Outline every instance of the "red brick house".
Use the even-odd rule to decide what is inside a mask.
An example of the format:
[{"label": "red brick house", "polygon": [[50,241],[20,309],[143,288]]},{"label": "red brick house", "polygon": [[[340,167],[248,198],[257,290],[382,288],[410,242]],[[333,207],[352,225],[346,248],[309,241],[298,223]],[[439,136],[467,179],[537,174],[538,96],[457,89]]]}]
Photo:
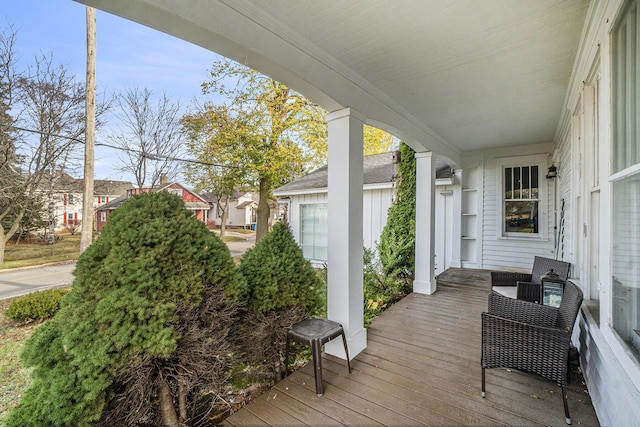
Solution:
[{"label": "red brick house", "polygon": [[108,219],[110,214],[132,196],[144,192],[154,192],[165,191],[180,196],[185,204],[186,209],[194,212],[194,214],[199,221],[206,223],[208,219],[209,204],[201,197],[177,182],[173,182],[162,185],[156,188],[142,188],[144,189],[134,188],[130,189],[123,195],[111,201],[96,208],[96,227],[97,231],[101,231]]}]

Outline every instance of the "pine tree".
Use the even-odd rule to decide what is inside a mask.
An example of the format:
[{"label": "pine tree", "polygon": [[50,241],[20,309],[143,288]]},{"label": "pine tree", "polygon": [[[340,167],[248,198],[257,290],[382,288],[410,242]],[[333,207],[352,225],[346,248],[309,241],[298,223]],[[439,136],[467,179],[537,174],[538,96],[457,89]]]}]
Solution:
[{"label": "pine tree", "polygon": [[385,274],[404,278],[413,276],[415,268],[415,207],[416,185],[416,173],[415,152],[407,144],[400,143],[401,160],[398,169],[398,175],[396,195],[396,199],[388,211],[387,222],[382,232],[378,246],[378,252]]},{"label": "pine tree", "polygon": [[249,294],[246,296],[249,308],[261,313],[290,306],[303,306],[308,315],[313,315],[317,311],[319,302],[317,297],[320,284],[318,276],[312,266],[304,257],[300,248],[297,244],[287,223],[278,221],[273,227],[270,233],[253,248],[248,251],[243,258],[240,265],[240,272],[246,278]]},{"label": "pine tree", "polygon": [[180,198],[165,192],[134,196],[113,213],[100,236],[78,259],[72,291],[62,301],[60,310],[53,319],[38,328],[26,344],[22,357],[28,366],[34,366],[33,383],[7,420],[7,426],[86,426],[99,420],[99,425],[127,424],[176,425],[194,417],[186,409],[193,408],[205,389],[217,392],[229,372],[230,336],[237,308],[225,297],[224,288],[243,289],[242,280],[225,245],[187,210]]},{"label": "pine tree", "polygon": [[281,363],[284,350],[287,329],[294,324],[308,317],[318,314],[322,300],[319,294],[324,291],[318,274],[304,257],[300,248],[297,244],[287,223],[281,222],[275,224],[270,232],[244,255],[239,268],[247,283],[247,289],[242,296],[247,306],[255,314],[252,345],[254,349],[246,351],[256,357],[256,361],[264,361],[273,374],[276,381],[281,378]]}]

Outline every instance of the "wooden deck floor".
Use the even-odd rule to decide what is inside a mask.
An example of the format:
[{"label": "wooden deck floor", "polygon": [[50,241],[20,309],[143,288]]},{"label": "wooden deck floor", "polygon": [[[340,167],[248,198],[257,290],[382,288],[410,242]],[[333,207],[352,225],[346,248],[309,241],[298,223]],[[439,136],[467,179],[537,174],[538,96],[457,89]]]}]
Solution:
[{"label": "wooden deck floor", "polygon": [[[368,330],[368,347],[352,361],[353,373],[348,374],[345,361],[327,355],[323,356],[324,397],[316,397],[312,365],[308,365],[282,381],[227,419],[224,424],[236,426],[257,425],[565,425],[560,388],[551,382],[531,374],[501,369],[487,370],[487,396],[483,399],[480,394],[481,380],[480,356],[481,338],[480,313],[486,309],[489,290],[489,272],[476,270],[450,269],[439,278],[437,292],[431,296],[411,294],[375,319]],[[574,366],[569,387],[569,405],[574,426],[595,426],[599,424],[581,376]]]}]

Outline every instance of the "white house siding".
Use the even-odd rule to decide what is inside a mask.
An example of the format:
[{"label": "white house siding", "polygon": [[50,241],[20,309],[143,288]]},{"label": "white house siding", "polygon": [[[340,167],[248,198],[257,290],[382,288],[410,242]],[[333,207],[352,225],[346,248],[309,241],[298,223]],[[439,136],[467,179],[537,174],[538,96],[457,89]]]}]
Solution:
[{"label": "white house siding", "polygon": [[392,203],[393,190],[390,188],[385,188],[381,189],[365,189],[363,193],[363,232],[364,246],[370,249],[375,249],[380,239],[380,236],[387,220],[388,210]]},{"label": "white house siding", "polygon": [[[481,153],[483,176],[482,200],[481,231],[481,252],[480,256],[481,264],[477,267],[492,270],[530,270],[535,256],[553,257],[554,235],[553,210],[554,185],[553,180],[543,179],[550,162],[540,164],[542,178],[539,182],[539,188],[544,198],[540,213],[540,224],[546,225],[546,236],[538,238],[529,238],[505,237],[501,236],[501,226],[498,222],[499,211],[502,207],[502,194],[497,191],[498,174],[502,173],[500,168],[497,164],[498,159],[503,157],[516,158],[520,156],[534,156],[539,155],[551,157],[553,150],[553,144],[537,144],[529,146],[519,146],[515,149],[489,150]],[[514,155],[509,153],[519,153]]]},{"label": "white house siding", "polygon": [[583,310],[578,317],[576,328],[578,332],[578,339],[574,338],[580,352],[581,366],[588,388],[590,396],[598,417],[600,424],[604,426],[636,426],[640,417],[640,392],[631,380],[616,354],[611,348],[604,337],[596,321],[587,311]]},{"label": "white house siding", "polygon": [[245,211],[244,209],[238,209],[230,204],[228,208],[228,216],[226,225],[229,226],[236,227],[240,226],[243,227],[247,225]]},{"label": "white house siding", "polygon": [[[559,197],[557,201],[558,207],[558,258],[569,262],[573,262],[573,232],[571,224],[576,224],[573,217],[574,213],[572,195],[572,181],[573,173],[572,150],[570,135],[567,134],[563,139],[560,146],[560,158],[556,165],[558,168],[558,185]],[[576,272],[571,271],[572,278],[576,278]]]},{"label": "white house siding", "polygon": [[231,200],[228,207],[228,211],[227,226],[236,227],[245,227],[251,223],[251,209],[249,205],[243,208],[238,208],[239,205],[245,202],[251,201],[251,193],[246,193],[238,198],[237,200]]},{"label": "white house siding", "polygon": [[[387,219],[387,212],[392,202],[392,194],[393,190],[390,188],[381,188],[365,189],[363,193],[363,245],[370,249],[375,250],[381,234]],[[295,195],[290,196],[288,219],[292,232],[299,244],[301,237],[301,218],[300,205],[310,204],[328,203],[327,192],[318,193]],[[325,260],[314,260],[317,261],[327,261]]]},{"label": "white house siding", "polygon": [[[579,316],[573,342],[579,350],[581,366],[592,401],[601,425],[637,425],[640,418],[640,363],[613,327],[618,314],[613,302],[619,289],[614,287],[612,277],[617,271],[625,283],[637,283],[638,271],[637,263],[617,267],[616,255],[626,244],[631,251],[638,247],[637,220],[640,209],[640,198],[615,204],[612,192],[612,127],[611,32],[624,0],[603,0],[592,4],[587,20],[565,107],[565,115],[559,137],[558,159],[560,199],[565,199],[564,259],[573,263],[571,275],[584,291],[587,300]],[[589,102],[588,84],[596,80],[597,111],[595,115],[597,123],[596,149],[590,140],[590,111],[582,105]],[[599,229],[599,246],[594,260],[589,257],[589,236]],[[599,192],[600,208],[594,223],[588,201],[594,191]],[[619,235],[616,248],[612,244],[612,236],[618,226],[630,231]],[[593,170],[599,178],[599,189],[593,189],[591,181]],[[597,284],[589,273],[594,262],[598,267]],[[599,159],[596,168],[591,161],[595,158]],[[630,301],[631,297],[627,295],[625,301]]]}]

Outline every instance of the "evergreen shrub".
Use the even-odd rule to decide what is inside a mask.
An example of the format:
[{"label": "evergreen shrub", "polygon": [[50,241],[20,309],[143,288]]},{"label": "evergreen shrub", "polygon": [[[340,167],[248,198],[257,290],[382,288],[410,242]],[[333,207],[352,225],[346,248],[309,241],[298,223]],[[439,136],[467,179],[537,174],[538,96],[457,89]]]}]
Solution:
[{"label": "evergreen shrub", "polygon": [[319,312],[321,300],[319,293],[323,291],[322,284],[317,273],[308,260],[304,258],[302,251],[295,240],[288,224],[284,222],[277,222],[266,236],[245,254],[241,261],[239,268],[240,272],[245,278],[248,292],[244,297],[247,302],[248,307],[259,313],[265,313],[271,310],[297,306],[303,307],[305,312],[309,316],[315,315]]},{"label": "evergreen shrub", "polygon": [[[323,287],[319,274],[304,257],[301,249],[297,244],[287,223],[279,222],[273,226],[272,230],[242,257],[239,269],[246,281],[247,287],[243,299],[253,316],[244,323],[251,325],[251,347],[244,350],[253,357],[253,363],[258,363],[277,381],[281,379],[282,369],[282,362],[285,346],[287,329],[305,318],[320,314],[323,309],[321,294],[327,290]],[[234,294],[242,294],[242,289]]]},{"label": "evergreen shrub", "polygon": [[71,289],[52,289],[32,293],[19,298],[12,302],[6,312],[7,317],[16,322],[23,323],[35,321],[42,321],[53,317],[60,307],[60,302],[64,295],[68,293]]},{"label": "evergreen shrub", "polygon": [[197,411],[207,411],[201,404],[203,395],[217,396],[228,378],[235,349],[232,345],[237,306],[226,297],[225,288],[242,292],[243,282],[225,244],[196,219],[177,196],[161,192],[135,196],[114,211],[99,237],[78,259],[72,291],[63,298],[60,309],[54,317],[37,329],[27,341],[22,356],[26,365],[33,367],[33,382],[6,421],[7,426],[169,425],[194,424],[202,421]]},{"label": "evergreen shrub", "polygon": [[400,144],[401,159],[398,169],[398,178],[396,184],[396,198],[388,211],[387,222],[381,234],[380,241],[377,248],[384,274],[395,276],[405,279],[412,279],[415,269],[415,209],[416,187],[416,173],[415,152],[405,143]]}]

